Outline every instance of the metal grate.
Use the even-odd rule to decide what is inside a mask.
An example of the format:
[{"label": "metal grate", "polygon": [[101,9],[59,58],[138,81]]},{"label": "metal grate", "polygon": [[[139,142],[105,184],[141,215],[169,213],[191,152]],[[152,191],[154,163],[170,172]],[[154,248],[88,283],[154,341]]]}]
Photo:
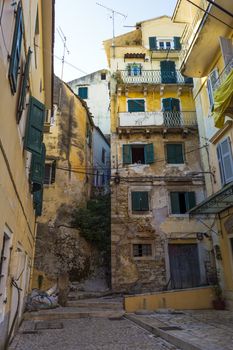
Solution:
[{"label": "metal grate", "polygon": [[168,331],[179,330],[184,330],[180,327],[176,326],[167,326],[163,327],[160,327],[158,328],[164,331]]}]

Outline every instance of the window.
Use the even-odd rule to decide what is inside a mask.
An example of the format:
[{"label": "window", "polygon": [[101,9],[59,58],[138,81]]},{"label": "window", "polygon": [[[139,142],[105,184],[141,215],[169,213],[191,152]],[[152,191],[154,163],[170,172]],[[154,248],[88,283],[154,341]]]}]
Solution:
[{"label": "window", "polygon": [[12,93],[14,94],[16,92],[17,86],[18,73],[20,62],[21,51],[23,32],[22,8],[20,2],[19,3],[17,8],[15,25],[11,52],[10,59],[9,70],[8,74]]},{"label": "window", "polygon": [[150,244],[133,244],[133,256],[135,257],[152,256],[152,245]]},{"label": "window", "polygon": [[44,183],[49,185],[55,182],[56,170],[56,160],[55,160],[51,162],[47,162],[45,165],[45,166]]},{"label": "window", "polygon": [[78,90],[78,96],[83,99],[87,99],[88,97],[88,88],[86,87],[79,87]]},{"label": "window", "polygon": [[159,50],[168,50],[172,49],[177,50],[181,50],[181,48],[180,37],[173,37],[167,38],[149,37],[149,46],[150,50],[154,51]]},{"label": "window", "polygon": [[207,80],[207,88],[209,100],[211,110],[214,104],[214,88],[216,83],[217,83],[219,75],[218,74],[218,70],[216,69],[214,69],[210,74]]},{"label": "window", "polygon": [[145,110],[145,100],[143,99],[131,99],[127,101],[128,107],[128,112],[144,112]]},{"label": "window", "polygon": [[171,213],[174,214],[184,214],[196,205],[195,194],[195,192],[170,192],[171,206]]},{"label": "window", "polygon": [[31,163],[30,174],[30,180],[33,184],[33,190],[37,190],[41,188],[42,187],[44,182],[45,166],[45,161],[46,149],[44,143],[42,143],[42,152],[40,155],[35,153],[32,153]]},{"label": "window", "polygon": [[93,146],[92,145],[92,131],[89,124],[87,124],[86,127],[86,140],[89,147]]},{"label": "window", "polygon": [[133,163],[142,164],[150,164],[154,162],[154,149],[153,144],[149,144],[143,145],[137,144],[135,145],[123,145],[123,163],[126,164],[135,164]]},{"label": "window", "polygon": [[180,127],[182,123],[181,115],[180,110],[180,101],[179,99],[171,98],[165,98],[163,99],[162,100],[162,105],[164,121],[164,125],[168,127]]},{"label": "window", "polygon": [[224,61],[225,66],[227,66],[233,58],[233,50],[232,39],[221,37],[219,38],[221,49],[221,50]]},{"label": "window", "polygon": [[101,80],[106,80],[106,73],[101,73]]},{"label": "window", "polygon": [[128,64],[127,68],[128,72],[128,75],[131,76],[140,76],[142,73],[142,68],[141,64],[134,63],[132,64]]},{"label": "window", "polygon": [[103,147],[102,150],[102,158],[101,156],[102,163],[104,163],[105,165],[106,157],[106,151]]},{"label": "window", "polygon": [[29,73],[31,57],[32,52],[29,46],[25,64],[22,82],[21,87],[20,95],[18,105],[17,118],[17,122],[19,123],[22,113],[25,107],[25,103],[28,86],[29,77]]},{"label": "window", "polygon": [[148,192],[133,192],[131,193],[132,207],[132,211],[139,212],[149,211],[149,199]]},{"label": "window", "polygon": [[167,144],[166,147],[167,159],[167,163],[170,164],[182,164],[184,163],[183,146],[182,144]]},{"label": "window", "polygon": [[176,62],[167,60],[165,61],[160,61],[161,77],[161,82],[164,83],[168,83],[172,84],[177,83],[177,79],[175,63]]},{"label": "window", "polygon": [[222,185],[224,185],[232,181],[233,181],[233,162],[231,146],[231,142],[229,137],[228,137],[218,144],[217,148],[217,152],[221,181]]}]

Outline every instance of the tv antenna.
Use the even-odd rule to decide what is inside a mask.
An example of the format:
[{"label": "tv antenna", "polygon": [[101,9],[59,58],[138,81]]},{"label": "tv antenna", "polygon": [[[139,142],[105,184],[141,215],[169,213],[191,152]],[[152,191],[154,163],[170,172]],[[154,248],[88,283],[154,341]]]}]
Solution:
[{"label": "tv antenna", "polygon": [[68,49],[66,42],[67,42],[67,38],[63,32],[60,26],[57,29],[57,31],[63,43],[63,48],[62,65],[61,76],[61,80],[63,80],[64,65],[65,61],[65,54],[67,53],[69,56],[70,52]]},{"label": "tv antenna", "polygon": [[115,15],[119,15],[125,18],[126,20],[127,16],[127,15],[124,14],[114,10],[114,9],[106,7],[106,6],[97,2],[96,3],[97,5],[102,7],[106,9],[111,12],[111,17],[110,17],[112,20],[112,34],[113,32],[112,41],[112,47],[116,46],[115,45]]}]

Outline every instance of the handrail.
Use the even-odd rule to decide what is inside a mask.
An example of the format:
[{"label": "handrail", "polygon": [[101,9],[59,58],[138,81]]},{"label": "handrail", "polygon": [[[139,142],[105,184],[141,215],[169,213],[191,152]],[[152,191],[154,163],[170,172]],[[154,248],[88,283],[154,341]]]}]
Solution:
[{"label": "handrail", "polygon": [[213,91],[216,91],[218,88],[225,80],[229,74],[233,69],[233,56],[232,58],[224,68],[221,72],[218,78],[215,82],[213,86]]}]

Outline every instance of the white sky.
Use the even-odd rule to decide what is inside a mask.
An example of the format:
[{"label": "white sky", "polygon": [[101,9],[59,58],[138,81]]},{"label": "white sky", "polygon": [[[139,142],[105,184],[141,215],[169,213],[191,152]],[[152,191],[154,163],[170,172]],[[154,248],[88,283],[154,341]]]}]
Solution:
[{"label": "white sky", "polygon": [[[126,20],[122,16],[116,15],[115,20],[115,32],[116,36],[130,31],[134,29],[123,26],[128,25],[134,26],[137,22],[163,15],[172,15],[176,0],[105,0],[56,0],[55,47],[55,55],[60,58],[63,56],[63,46],[62,41],[57,32],[57,28],[60,27],[67,38],[67,46],[70,53],[65,55],[65,60],[73,65],[83,71],[83,73],[67,64],[64,65],[64,69],[63,80],[67,82],[76,78],[103,68],[107,68],[107,63],[102,43],[103,41],[112,37],[112,27],[111,12],[97,5],[96,1],[110,8],[127,15]],[[55,74],[61,77],[61,60],[55,58]]]}]

